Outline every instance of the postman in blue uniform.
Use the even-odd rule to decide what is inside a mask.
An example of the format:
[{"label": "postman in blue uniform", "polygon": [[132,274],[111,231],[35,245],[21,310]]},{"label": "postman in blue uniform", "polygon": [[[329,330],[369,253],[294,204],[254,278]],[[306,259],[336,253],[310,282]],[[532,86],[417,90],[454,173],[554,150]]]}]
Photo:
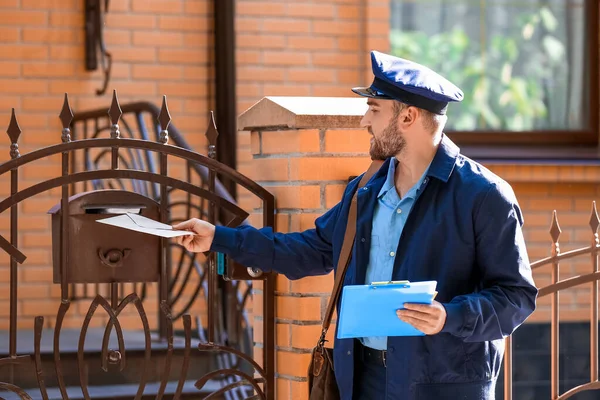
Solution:
[{"label": "postman in blue uniform", "polygon": [[[391,199],[395,192],[390,190],[390,172],[395,166],[395,158],[387,159],[380,169],[358,193],[357,232],[352,256],[343,285],[369,284],[368,277],[383,274],[392,280],[437,281],[437,300],[444,306],[447,315],[444,327],[439,334],[413,337],[369,338],[365,345],[386,348],[386,378],[383,398],[391,400],[436,400],[443,399],[494,400],[494,392],[504,353],[504,338],[512,333],[534,311],[537,291],[533,281],[522,230],[524,219],[513,191],[507,183],[479,164],[462,155],[459,148],[444,134],[435,156],[416,187],[402,199]],[[275,233],[269,228],[256,229],[248,226],[237,228],[217,227],[211,250],[225,253],[242,264],[266,271],[275,271],[293,279],[331,273],[339,258],[351,199],[361,177],[349,183],[340,202],[316,220],[314,229],[296,233]],[[370,97],[396,99],[410,104],[444,112],[449,102],[462,100],[462,92],[424,67],[380,53],[372,52],[374,80],[370,87],[354,90],[359,94]],[[378,236],[377,216],[386,201],[405,201],[409,212],[397,221],[396,234],[385,238],[396,241],[392,259],[373,267],[382,249],[372,238]],[[352,400],[354,373],[354,339],[336,339],[334,345],[334,368],[342,400]]]}]

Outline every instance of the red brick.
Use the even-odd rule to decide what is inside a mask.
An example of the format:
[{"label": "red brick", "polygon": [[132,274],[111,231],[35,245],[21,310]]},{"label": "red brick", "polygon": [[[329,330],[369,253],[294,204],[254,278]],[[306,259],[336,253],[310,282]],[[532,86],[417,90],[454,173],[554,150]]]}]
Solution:
[{"label": "red brick", "polygon": [[283,85],[279,85],[274,84],[270,85],[264,85],[263,92],[265,96],[311,96],[311,87],[306,85],[289,85],[287,84]]},{"label": "red brick", "polygon": [[285,48],[285,37],[280,35],[268,35],[246,34],[240,36],[236,38],[236,45],[240,48],[248,48],[271,49],[280,49]]},{"label": "red brick", "polygon": [[337,73],[337,79],[338,83],[345,83],[355,85],[359,82],[360,82],[360,72],[357,70],[338,70]]},{"label": "red brick", "polygon": [[158,50],[158,59],[162,61],[165,64],[199,64],[207,62],[207,54],[204,52],[199,52],[195,51],[191,52],[186,49],[162,49],[162,48]]},{"label": "red brick", "polygon": [[283,158],[270,158],[268,159],[257,159],[252,162],[252,168],[241,172],[249,177],[258,181],[287,181],[288,177],[288,160]]},{"label": "red brick", "polygon": [[263,31],[267,32],[276,33],[303,33],[310,32],[311,26],[310,21],[304,20],[288,20],[277,19],[273,20],[263,20]]},{"label": "red brick", "polygon": [[75,72],[75,65],[71,63],[51,62],[43,63],[28,63],[23,65],[23,77],[66,77],[73,76]]},{"label": "red brick", "polygon": [[0,54],[2,54],[4,59],[17,60],[31,60],[48,59],[48,50],[47,46],[35,45],[10,45],[2,44],[0,47]]},{"label": "red brick", "polygon": [[0,0],[0,8],[17,8],[19,4],[18,0]]},{"label": "red brick", "polygon": [[237,86],[236,90],[237,94],[238,95],[242,97],[257,97],[261,95],[262,89],[260,85],[256,83],[239,83]]},{"label": "red brick", "polygon": [[[82,43],[83,39],[77,36],[77,31],[66,29],[32,28],[23,28],[22,34],[24,42],[51,43]],[[2,36],[1,31],[0,36]]]},{"label": "red brick", "polygon": [[263,60],[266,65],[308,65],[310,58],[309,53],[303,52],[277,51],[265,51]]},{"label": "red brick", "polygon": [[325,206],[328,210],[333,207],[340,202],[346,187],[346,185],[337,185],[327,185],[325,191],[325,199],[326,201]]},{"label": "red brick", "polygon": [[322,84],[324,85],[318,85],[314,87],[311,94],[316,97],[347,97],[350,92],[350,86],[346,85],[328,85]]},{"label": "red brick", "polygon": [[179,32],[160,32],[138,31],[132,32],[133,36],[133,44],[137,46],[164,47],[162,46],[175,47],[181,47],[183,44],[183,33]]},{"label": "red brick", "polygon": [[[341,5],[337,7],[337,17],[340,19],[359,19],[364,11],[363,12],[363,7],[352,5]],[[385,14],[387,16],[390,14],[388,9]]]},{"label": "red brick", "polygon": [[7,10],[2,10],[2,21],[3,25],[31,26],[41,25],[45,25],[48,20],[48,13],[44,11],[39,11]]},{"label": "red brick", "polygon": [[313,32],[317,35],[328,35],[351,36],[357,37],[356,36],[360,31],[360,25],[358,22],[350,21],[313,21]]},{"label": "red brick", "polygon": [[326,53],[320,54],[313,54],[313,64],[317,66],[333,66],[335,67],[341,65],[357,65],[359,61],[359,55],[351,53],[342,54],[338,53]]},{"label": "red brick", "polygon": [[0,27],[0,43],[5,42],[15,42],[19,41],[20,34],[20,30],[18,27],[12,28],[14,27]]},{"label": "red brick", "polygon": [[389,23],[389,5],[387,4],[383,5],[379,4],[367,3],[366,6],[366,11],[367,17],[369,21],[377,21],[381,24],[382,22]]},{"label": "red brick", "polygon": [[334,153],[339,152],[346,152],[350,153],[354,152],[359,153],[367,153],[370,146],[370,136],[366,130],[362,129],[339,130],[335,129],[326,130],[325,137],[325,151]]},{"label": "red brick", "polygon": [[20,63],[16,62],[10,62],[0,61],[0,76],[5,77],[16,77],[20,75]]},{"label": "red brick", "polygon": [[239,14],[241,16],[257,16],[261,17],[268,16],[280,16],[284,15],[285,11],[285,3],[275,3],[271,1],[247,2],[242,1],[236,3],[236,14]]},{"label": "red brick", "polygon": [[136,62],[139,61],[156,61],[156,50],[147,48],[140,48],[118,47],[111,48],[111,53],[114,59],[120,60],[121,62],[128,61]]},{"label": "red brick", "polygon": [[310,186],[306,186],[287,186],[267,187],[266,189],[275,196],[278,209],[283,208],[283,209],[290,208],[318,208],[321,206],[320,195],[320,187],[315,185]]},{"label": "red brick", "polygon": [[[260,19],[251,17],[240,16],[235,17],[235,28],[236,32],[244,33],[253,32],[263,32],[262,27],[262,23]],[[267,29],[263,31],[268,31]]]},{"label": "red brick", "polygon": [[238,63],[245,64],[256,64],[260,62],[262,58],[261,52],[252,50],[242,50],[236,49],[236,58]]},{"label": "red brick", "polygon": [[114,14],[110,15],[110,18],[106,18],[106,27],[110,29],[112,28],[133,29],[149,29],[156,28],[157,24],[157,18],[153,15],[126,14]]},{"label": "red brick", "polygon": [[184,3],[184,8],[185,14],[189,14],[208,15],[212,14],[212,7],[211,9],[212,4],[203,0],[186,0]]},{"label": "red brick", "polygon": [[84,50],[81,46],[73,45],[53,45],[50,49],[50,58],[53,60],[81,60],[81,57],[84,57]]},{"label": "red brick", "polygon": [[[321,334],[321,325],[299,325],[291,324],[291,348],[311,349],[315,346]],[[334,339],[335,326],[330,326],[325,339],[328,340],[328,347],[332,347]]]},{"label": "red brick", "polygon": [[194,97],[198,96],[205,89],[205,85],[198,83],[190,84],[192,83],[176,83],[159,83],[158,91],[162,94],[169,96]]},{"label": "red brick", "polygon": [[304,381],[290,381],[291,391],[291,399],[305,399],[309,398],[308,383]]},{"label": "red brick", "polygon": [[[360,46],[360,42],[353,37],[340,37],[337,39],[338,49],[338,50],[343,51],[351,51],[356,52],[360,51],[361,47]],[[370,70],[369,73],[371,73]]]},{"label": "red brick", "polygon": [[77,0],[21,0],[21,8],[26,9],[51,10],[61,9],[66,10],[74,10],[77,6]]},{"label": "red brick", "polygon": [[265,131],[261,133],[261,146],[263,154],[300,153],[313,152],[319,152],[319,131],[315,129],[313,130],[295,130],[273,131]]},{"label": "red brick", "polygon": [[132,11],[139,13],[164,14],[176,14],[182,12],[182,2],[169,0],[132,0],[131,7]]},{"label": "red brick", "polygon": [[137,79],[180,79],[182,76],[182,67],[178,66],[154,65],[143,65],[139,64],[137,65],[133,65],[133,77]]},{"label": "red brick", "polygon": [[[0,79],[0,86],[4,94],[43,94],[48,92],[48,82],[45,80],[34,80],[32,79],[28,80],[6,79]],[[21,123],[21,120],[18,121]]]},{"label": "red brick", "polygon": [[290,381],[286,379],[278,378],[276,378],[276,397],[274,398],[281,399],[291,399],[292,397],[291,392]]},{"label": "red brick", "polygon": [[208,104],[207,100],[189,99],[185,99],[184,104],[184,109],[183,107],[184,112],[189,113],[204,112],[208,109]]},{"label": "red brick", "polygon": [[298,297],[278,296],[276,300],[277,302],[277,318],[305,321],[319,321],[321,318],[321,297]]},{"label": "red brick", "polygon": [[327,294],[331,293],[333,286],[333,273],[329,273],[328,275],[322,276],[316,276],[303,278],[298,280],[294,280],[290,282],[291,284],[290,291],[296,293],[323,293]]},{"label": "red brick", "polygon": [[304,68],[302,69],[292,69],[288,70],[288,80],[293,82],[312,83],[330,83],[335,81],[335,70],[319,69],[312,69]]},{"label": "red brick", "polygon": [[550,212],[553,210],[562,211],[571,211],[573,208],[573,200],[570,199],[558,198],[551,199],[531,198],[528,203],[527,208],[533,210],[546,210]]},{"label": "red brick", "polygon": [[205,17],[197,16],[190,17],[188,16],[160,16],[158,26],[160,29],[180,31],[208,31],[208,27],[210,23],[209,19]]},{"label": "red brick", "polygon": [[193,47],[206,49],[213,46],[214,40],[212,33],[208,32],[204,32],[200,33],[184,33],[184,47],[189,48]]},{"label": "red brick", "polygon": [[104,32],[104,38],[107,46],[111,47],[125,45],[131,45],[132,42],[131,37],[131,32],[124,30],[117,30],[111,29]]},{"label": "red brick", "polygon": [[328,4],[307,4],[289,3],[286,14],[293,17],[307,17],[313,19],[335,19],[335,6]]},{"label": "red brick", "polygon": [[256,82],[254,81],[266,82],[285,81],[285,70],[281,68],[273,67],[264,67],[239,65],[237,68],[237,78],[239,82],[245,81],[249,81]]},{"label": "red brick", "polygon": [[42,267],[29,267],[23,268],[23,282],[41,282],[48,283],[52,282],[53,271],[50,266],[46,266]]},{"label": "red brick", "polygon": [[331,180],[341,180],[346,181],[350,175],[358,175],[366,170],[369,165],[369,157],[327,157],[323,158],[315,157],[307,157],[303,158],[294,158],[290,159],[290,180],[326,181]]},{"label": "red brick", "polygon": [[285,375],[292,376],[305,377],[308,367],[310,360],[310,353],[301,353],[285,352],[281,350],[277,352],[277,373]]},{"label": "red brick", "polygon": [[336,43],[334,37],[325,37],[321,36],[317,37],[307,36],[288,36],[287,39],[287,49],[314,50],[332,50],[336,49]]},{"label": "red brick", "polygon": [[[79,28],[83,29],[84,25],[84,19],[82,16],[82,12],[62,11],[51,11],[50,14],[50,25],[53,27],[57,27],[64,28],[68,27],[75,28]],[[107,24],[109,23],[112,18],[107,19]]]},{"label": "red brick", "polygon": [[[19,110],[21,102],[21,97],[10,96],[3,94],[0,98],[0,117],[5,117],[7,122],[3,125],[0,125],[0,127],[7,127],[10,120],[10,109],[13,108]],[[7,111],[9,112],[4,112]],[[17,117],[18,119],[18,114]]]}]

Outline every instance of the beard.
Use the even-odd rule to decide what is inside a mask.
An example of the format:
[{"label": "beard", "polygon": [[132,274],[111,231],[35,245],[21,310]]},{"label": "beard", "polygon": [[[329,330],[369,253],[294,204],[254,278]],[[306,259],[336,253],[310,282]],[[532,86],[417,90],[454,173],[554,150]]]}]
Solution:
[{"label": "beard", "polygon": [[368,128],[369,132],[372,136],[372,140],[369,152],[372,160],[384,160],[388,158],[393,157],[401,153],[406,146],[406,142],[398,127],[397,116],[396,116],[391,119],[389,124],[383,131],[379,138],[375,137],[370,127]]}]

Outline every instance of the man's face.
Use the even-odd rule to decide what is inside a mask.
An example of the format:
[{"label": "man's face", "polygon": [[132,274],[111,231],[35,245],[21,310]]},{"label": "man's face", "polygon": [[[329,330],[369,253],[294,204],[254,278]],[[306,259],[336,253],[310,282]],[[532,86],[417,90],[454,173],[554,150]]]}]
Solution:
[{"label": "man's face", "polygon": [[369,107],[361,121],[361,126],[366,127],[371,135],[370,155],[373,160],[383,160],[400,154],[406,146],[406,142],[399,128],[398,121],[401,110],[399,107],[394,108],[394,102],[391,100],[369,99],[367,103]]}]

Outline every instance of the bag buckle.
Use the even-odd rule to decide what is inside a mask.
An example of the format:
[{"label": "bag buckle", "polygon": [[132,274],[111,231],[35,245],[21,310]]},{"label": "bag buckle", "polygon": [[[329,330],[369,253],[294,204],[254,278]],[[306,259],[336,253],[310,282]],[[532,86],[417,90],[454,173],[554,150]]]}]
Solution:
[{"label": "bag buckle", "polygon": [[327,330],[325,329],[323,329],[319,340],[318,342],[318,346],[323,347],[324,347],[324,343],[327,342],[326,337]]}]

